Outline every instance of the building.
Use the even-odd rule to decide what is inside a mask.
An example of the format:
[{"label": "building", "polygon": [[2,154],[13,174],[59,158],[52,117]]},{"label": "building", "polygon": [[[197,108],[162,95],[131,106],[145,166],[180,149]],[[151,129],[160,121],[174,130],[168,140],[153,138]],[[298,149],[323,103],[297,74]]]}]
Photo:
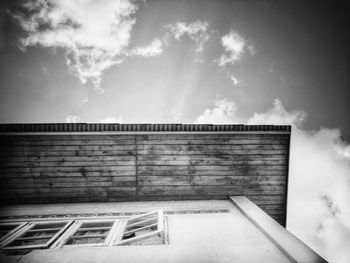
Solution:
[{"label": "building", "polygon": [[1,261],[6,262],[325,262],[322,258],[284,228],[286,224],[289,153],[291,126],[147,124],[79,124],[0,124],[1,152],[0,178],[1,182]]}]

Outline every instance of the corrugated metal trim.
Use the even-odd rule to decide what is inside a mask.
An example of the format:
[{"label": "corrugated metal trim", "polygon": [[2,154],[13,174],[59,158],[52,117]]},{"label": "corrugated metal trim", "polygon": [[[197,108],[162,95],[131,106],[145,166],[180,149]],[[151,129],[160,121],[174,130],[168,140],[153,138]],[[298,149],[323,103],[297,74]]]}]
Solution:
[{"label": "corrugated metal trim", "polygon": [[36,123],[34,124],[0,124],[0,132],[104,132],[102,131],[111,132],[188,132],[220,132],[243,131],[291,131],[291,125],[242,125],[240,124],[234,125],[190,124],[138,124],[92,123]]}]

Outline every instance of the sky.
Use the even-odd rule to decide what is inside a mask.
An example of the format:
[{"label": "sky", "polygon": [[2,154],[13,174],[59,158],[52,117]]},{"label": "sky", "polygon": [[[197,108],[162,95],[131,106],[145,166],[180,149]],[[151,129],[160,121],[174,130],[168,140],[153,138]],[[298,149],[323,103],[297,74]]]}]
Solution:
[{"label": "sky", "polygon": [[346,262],[350,255],[346,248],[350,246],[350,195],[350,127],[348,102],[350,98],[349,51],[350,6],[344,1],[213,1],[109,0],[10,1],[0,3],[0,123],[75,122],[164,123],[204,123],[293,124],[291,154],[288,217],[288,228],[331,262]]}]

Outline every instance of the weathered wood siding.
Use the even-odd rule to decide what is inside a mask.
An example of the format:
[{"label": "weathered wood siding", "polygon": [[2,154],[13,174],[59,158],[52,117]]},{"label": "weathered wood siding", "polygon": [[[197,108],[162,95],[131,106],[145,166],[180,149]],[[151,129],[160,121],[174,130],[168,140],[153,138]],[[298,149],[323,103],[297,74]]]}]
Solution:
[{"label": "weathered wood siding", "polygon": [[285,223],[289,146],[290,132],[248,131],[247,132],[195,133],[139,133],[129,134],[125,133],[113,134],[104,133],[88,134],[29,134],[0,134],[0,186],[2,204],[73,202],[88,202],[154,200],[205,199],[225,199],[229,196],[245,195],[281,223]]}]

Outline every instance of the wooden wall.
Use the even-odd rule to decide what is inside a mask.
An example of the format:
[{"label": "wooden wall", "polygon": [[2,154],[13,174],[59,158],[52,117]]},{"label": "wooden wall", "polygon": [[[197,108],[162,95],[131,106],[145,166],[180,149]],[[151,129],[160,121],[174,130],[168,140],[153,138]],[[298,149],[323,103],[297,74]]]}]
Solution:
[{"label": "wooden wall", "polygon": [[125,133],[108,134],[103,132],[84,134],[65,133],[47,134],[0,134],[0,192],[2,204],[46,203],[69,202],[85,202],[202,199],[226,199],[230,195],[245,195],[282,224],[285,223],[290,132],[248,131],[247,132],[195,133]]}]

